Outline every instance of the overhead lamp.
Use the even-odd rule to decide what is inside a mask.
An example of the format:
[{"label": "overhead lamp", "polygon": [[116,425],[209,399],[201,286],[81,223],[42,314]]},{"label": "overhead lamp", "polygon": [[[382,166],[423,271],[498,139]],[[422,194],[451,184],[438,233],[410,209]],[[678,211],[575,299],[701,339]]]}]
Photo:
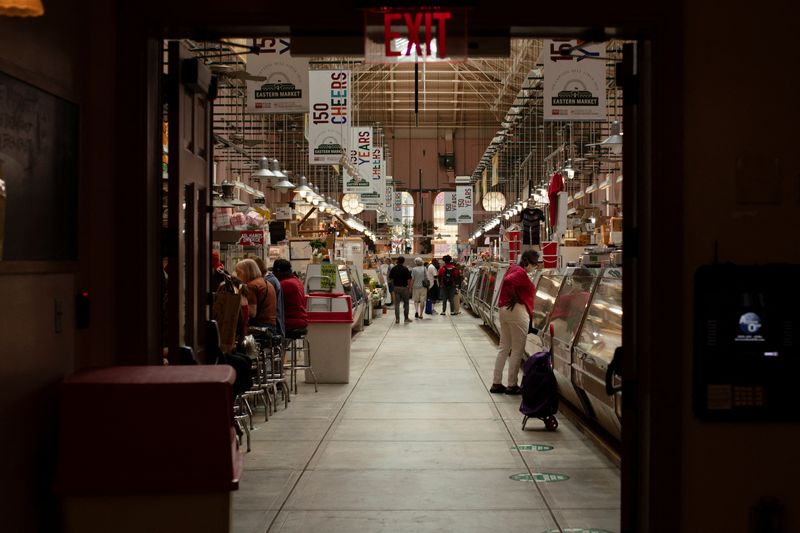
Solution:
[{"label": "overhead lamp", "polygon": [[261,179],[262,178],[274,178],[275,174],[269,169],[270,164],[270,160],[266,157],[261,157],[258,162],[259,165],[259,169],[253,173],[252,172],[251,178]]},{"label": "overhead lamp", "polygon": [[287,178],[287,175],[282,172],[280,168],[280,162],[276,159],[272,159],[270,163],[270,167],[272,172],[275,177],[280,179]]},{"label": "overhead lamp", "polygon": [[231,203],[227,201],[220,195],[214,194],[212,205],[215,208],[232,208],[234,207]]},{"label": "overhead lamp", "polygon": [[567,160],[563,169],[564,174],[567,178],[568,179],[573,179],[575,175],[575,169],[573,168],[570,160]]},{"label": "overhead lamp", "polygon": [[618,154],[622,153],[623,135],[619,121],[612,121],[610,128],[610,136],[604,140],[598,143],[587,144],[587,146],[598,146],[606,148],[610,148],[613,153]]},{"label": "overhead lamp", "polygon": [[23,17],[38,17],[44,15],[44,9],[41,0],[0,0],[0,16]]},{"label": "overhead lamp", "polygon": [[290,190],[295,188],[296,186],[295,184],[288,180],[288,171],[284,171],[284,173],[287,173],[287,177],[282,179],[272,186],[277,190],[283,192],[287,192]]},{"label": "overhead lamp", "polygon": [[317,185],[313,185],[313,195],[310,195],[310,201],[314,206],[318,206],[322,202],[322,198],[319,194],[319,190]]},{"label": "overhead lamp", "polygon": [[300,185],[294,191],[299,194],[305,200],[309,194],[313,193],[313,190],[308,186],[307,179],[304,175],[301,175],[300,180]]}]

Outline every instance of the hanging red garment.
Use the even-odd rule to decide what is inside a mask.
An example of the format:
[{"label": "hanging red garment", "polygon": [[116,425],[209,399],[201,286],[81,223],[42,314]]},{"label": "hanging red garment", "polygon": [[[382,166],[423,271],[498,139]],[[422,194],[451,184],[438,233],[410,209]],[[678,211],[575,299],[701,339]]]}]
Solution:
[{"label": "hanging red garment", "polygon": [[560,172],[556,172],[551,176],[551,180],[548,188],[549,206],[549,220],[551,226],[555,226],[556,222],[558,205],[558,193],[564,190],[564,184],[563,177]]}]

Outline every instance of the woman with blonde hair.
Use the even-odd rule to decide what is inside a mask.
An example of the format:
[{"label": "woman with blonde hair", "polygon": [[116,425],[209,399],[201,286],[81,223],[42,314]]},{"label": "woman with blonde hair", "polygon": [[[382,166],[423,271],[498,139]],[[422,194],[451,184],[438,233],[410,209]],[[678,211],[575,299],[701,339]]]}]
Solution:
[{"label": "woman with blonde hair", "polygon": [[265,281],[257,264],[253,259],[244,259],[235,266],[236,275],[247,287],[248,306],[250,319],[250,325],[255,326],[269,327],[276,333],[277,309],[277,301],[275,291],[271,284]]}]

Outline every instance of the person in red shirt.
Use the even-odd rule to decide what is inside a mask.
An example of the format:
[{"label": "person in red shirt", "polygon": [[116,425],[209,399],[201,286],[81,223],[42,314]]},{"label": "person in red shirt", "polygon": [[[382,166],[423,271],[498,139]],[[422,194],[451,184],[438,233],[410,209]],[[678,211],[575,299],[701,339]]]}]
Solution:
[{"label": "person in red shirt", "polygon": [[282,259],[277,259],[273,264],[273,272],[280,282],[284,306],[284,321],[285,329],[287,333],[295,330],[308,328],[308,321],[306,307],[306,300],[303,285],[297,277],[293,274],[291,264],[288,260]]},{"label": "person in red shirt", "polygon": [[[500,328],[500,344],[494,368],[493,383],[490,389],[490,393],[520,394],[520,389],[517,382],[534,303],[535,288],[528,275],[538,264],[538,253],[534,250],[527,250],[522,253],[519,265],[510,265],[503,278],[498,301]],[[502,385],[502,374],[507,359],[510,359],[507,380],[508,386]]]}]

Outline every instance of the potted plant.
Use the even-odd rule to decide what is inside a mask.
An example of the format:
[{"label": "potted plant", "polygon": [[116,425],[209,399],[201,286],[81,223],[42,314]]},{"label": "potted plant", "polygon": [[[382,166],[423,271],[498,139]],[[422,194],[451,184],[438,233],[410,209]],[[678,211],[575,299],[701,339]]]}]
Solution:
[{"label": "potted plant", "polygon": [[314,239],[309,242],[309,244],[312,249],[312,263],[319,263],[327,246],[326,242],[319,239]]}]

